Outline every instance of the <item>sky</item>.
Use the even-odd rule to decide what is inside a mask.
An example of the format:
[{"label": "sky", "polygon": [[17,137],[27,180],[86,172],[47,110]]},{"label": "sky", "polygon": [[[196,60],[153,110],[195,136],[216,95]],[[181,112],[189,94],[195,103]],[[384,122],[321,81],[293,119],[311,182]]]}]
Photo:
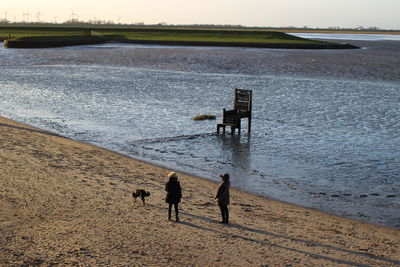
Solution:
[{"label": "sky", "polygon": [[289,26],[326,28],[330,27],[353,28],[361,26],[365,28],[376,27],[383,29],[400,29],[400,0],[252,0],[128,0],[0,0],[0,20],[7,18],[10,22],[28,20],[34,22],[38,21],[55,22],[60,23],[73,18],[85,21],[94,20],[114,21],[116,23],[136,23],[155,24],[159,23],[174,24],[223,24],[266,27],[285,27]]}]

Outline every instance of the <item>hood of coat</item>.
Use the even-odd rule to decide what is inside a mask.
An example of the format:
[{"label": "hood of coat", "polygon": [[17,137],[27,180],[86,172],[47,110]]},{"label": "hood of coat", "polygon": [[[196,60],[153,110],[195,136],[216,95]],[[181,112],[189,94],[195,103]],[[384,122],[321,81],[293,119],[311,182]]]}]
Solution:
[{"label": "hood of coat", "polygon": [[229,181],[230,177],[228,173],[224,173],[219,175],[222,180],[225,181]]}]

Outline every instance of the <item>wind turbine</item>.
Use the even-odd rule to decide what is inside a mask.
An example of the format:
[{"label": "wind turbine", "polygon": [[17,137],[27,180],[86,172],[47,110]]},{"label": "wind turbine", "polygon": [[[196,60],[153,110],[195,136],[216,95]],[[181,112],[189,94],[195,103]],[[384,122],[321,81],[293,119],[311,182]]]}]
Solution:
[{"label": "wind turbine", "polygon": [[38,12],[37,11],[36,16],[37,22],[40,22],[40,16],[44,14],[40,13],[39,9]]},{"label": "wind turbine", "polygon": [[79,16],[75,13],[74,12],[73,10],[70,16],[70,20],[73,21],[78,21],[79,20]]},{"label": "wind turbine", "polygon": [[30,23],[29,22],[29,20],[30,14],[28,10],[27,13],[23,13],[23,18],[24,22]]}]

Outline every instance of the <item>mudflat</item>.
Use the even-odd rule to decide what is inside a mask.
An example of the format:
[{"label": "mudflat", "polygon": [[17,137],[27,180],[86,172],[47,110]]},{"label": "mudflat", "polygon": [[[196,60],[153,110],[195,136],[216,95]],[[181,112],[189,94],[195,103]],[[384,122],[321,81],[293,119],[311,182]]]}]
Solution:
[{"label": "mudflat", "polygon": [[[167,175],[170,170],[135,160],[117,153],[68,139],[0,117],[0,266],[62,265],[119,266],[254,266],[267,265],[288,266],[292,265],[345,266],[400,266],[400,230],[334,216],[321,212],[253,195],[231,189],[230,225],[220,224],[219,210],[213,200],[217,184],[183,173],[178,173],[183,191],[179,223],[167,221],[167,205],[164,200]],[[139,200],[135,204],[130,194],[139,187],[152,192],[144,207]]]}]

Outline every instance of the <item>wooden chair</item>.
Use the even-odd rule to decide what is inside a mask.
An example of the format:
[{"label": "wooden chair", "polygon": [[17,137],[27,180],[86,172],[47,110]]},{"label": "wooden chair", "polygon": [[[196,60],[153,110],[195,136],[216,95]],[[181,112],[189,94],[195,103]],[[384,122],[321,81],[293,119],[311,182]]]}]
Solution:
[{"label": "wooden chair", "polygon": [[241,118],[248,118],[248,131],[250,134],[251,128],[251,121],[252,99],[252,90],[235,89],[234,108],[233,110],[228,110],[223,109],[223,120],[221,124],[217,124],[217,133],[220,134],[220,128],[223,128],[223,133],[225,133],[226,126],[232,127],[231,128],[232,135],[237,128],[240,135],[241,129]]}]

